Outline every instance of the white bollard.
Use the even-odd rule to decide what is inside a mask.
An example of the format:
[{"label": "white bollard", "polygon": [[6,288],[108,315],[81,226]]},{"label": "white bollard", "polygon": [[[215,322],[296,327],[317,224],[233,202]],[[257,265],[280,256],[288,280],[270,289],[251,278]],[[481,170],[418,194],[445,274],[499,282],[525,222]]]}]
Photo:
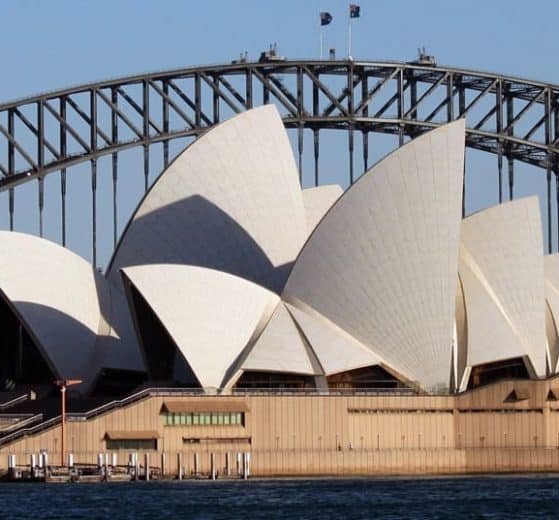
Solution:
[{"label": "white bollard", "polygon": [[37,459],[36,454],[32,453],[31,455],[30,453],[30,469],[32,478],[35,478],[37,469]]},{"label": "white bollard", "polygon": [[215,453],[211,453],[210,456],[210,463],[211,475],[211,479],[214,480],[216,479],[215,457]]},{"label": "white bollard", "polygon": [[144,456],[145,480],[148,481],[149,481],[149,454],[145,452]]},{"label": "white bollard", "polygon": [[17,466],[16,459],[16,455],[14,454],[8,454],[8,473],[12,478],[16,478],[16,464]]},{"label": "white bollard", "polygon": [[197,475],[199,471],[199,466],[198,453],[194,453],[194,466],[193,470],[195,475]]},{"label": "white bollard", "polygon": [[46,450],[41,450],[40,453],[39,458],[40,456],[40,462],[39,466],[42,468],[47,469],[48,465],[48,454]]},{"label": "white bollard", "polygon": [[128,461],[129,469],[129,473],[132,474],[134,480],[137,480],[139,476],[139,465],[138,460],[137,453],[130,453],[129,456],[129,463]]},{"label": "white bollard", "polygon": [[183,478],[182,456],[182,453],[178,453],[177,456],[177,469],[178,480],[182,480]]},{"label": "white bollard", "polygon": [[246,475],[245,480],[250,476],[251,470],[250,465],[251,467],[251,454],[252,453],[248,452],[246,454]]},{"label": "white bollard", "polygon": [[245,452],[243,452],[242,457],[242,476],[244,480],[247,480],[248,476],[247,471],[247,453]]},{"label": "white bollard", "polygon": [[225,472],[227,476],[230,476],[231,473],[230,468],[230,453],[228,452],[226,452],[225,457]]}]

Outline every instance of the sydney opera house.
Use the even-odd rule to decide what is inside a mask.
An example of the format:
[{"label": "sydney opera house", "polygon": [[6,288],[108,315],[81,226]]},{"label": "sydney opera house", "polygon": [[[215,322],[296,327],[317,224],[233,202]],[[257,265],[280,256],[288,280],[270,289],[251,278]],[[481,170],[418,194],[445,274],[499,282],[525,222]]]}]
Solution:
[{"label": "sydney opera house", "polygon": [[[34,394],[10,407],[0,405],[0,468],[5,464],[3,453],[27,456],[42,449],[60,451],[60,424],[49,410],[57,398],[54,380],[80,380],[70,393],[67,449],[84,462],[101,452],[127,453],[133,449],[167,455],[167,472],[177,472],[180,459],[189,472],[193,454],[251,452],[254,474],[326,474],[544,469],[559,464],[559,384],[555,378],[559,354],[559,255],[544,256],[538,198],[517,199],[462,218],[465,125],[462,119],[419,136],[380,161],[345,192],[336,185],[302,189],[287,135],[275,107],[267,105],[240,114],[207,132],[178,156],[141,201],[123,234],[105,275],[65,248],[33,236],[12,232],[0,232],[0,395]],[[198,472],[208,463],[196,459]]]}]

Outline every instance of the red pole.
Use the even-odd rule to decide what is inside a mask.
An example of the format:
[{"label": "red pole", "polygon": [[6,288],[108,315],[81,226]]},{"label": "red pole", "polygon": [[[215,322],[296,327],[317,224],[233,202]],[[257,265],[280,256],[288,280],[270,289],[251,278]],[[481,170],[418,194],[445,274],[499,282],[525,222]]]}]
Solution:
[{"label": "red pole", "polygon": [[66,388],[65,384],[60,385],[61,397],[61,466],[65,465],[64,457],[65,439],[65,396]]}]

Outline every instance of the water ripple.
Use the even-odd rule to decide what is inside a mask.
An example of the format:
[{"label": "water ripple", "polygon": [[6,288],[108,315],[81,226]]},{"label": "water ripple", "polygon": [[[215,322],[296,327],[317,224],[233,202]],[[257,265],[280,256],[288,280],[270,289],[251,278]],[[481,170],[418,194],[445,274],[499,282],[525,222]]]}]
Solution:
[{"label": "water ripple", "polygon": [[201,481],[95,484],[0,484],[0,519],[57,519],[61,518],[84,519],[126,518],[143,519],[166,519],[182,517],[192,519],[326,519],[330,518],[355,519],[478,519],[495,520],[520,518],[525,519],[556,518],[559,499],[559,476],[534,476],[455,478],[418,478],[313,479],[230,481]]}]

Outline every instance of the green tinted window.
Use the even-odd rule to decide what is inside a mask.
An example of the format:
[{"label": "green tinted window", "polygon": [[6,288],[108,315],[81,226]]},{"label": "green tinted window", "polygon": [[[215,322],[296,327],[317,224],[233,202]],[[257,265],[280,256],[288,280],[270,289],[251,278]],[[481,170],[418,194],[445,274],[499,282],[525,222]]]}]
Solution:
[{"label": "green tinted window", "polygon": [[244,412],[220,412],[190,413],[186,412],[178,413],[173,413],[167,412],[161,415],[163,415],[164,424],[168,426],[175,426],[222,425],[244,425]]}]

